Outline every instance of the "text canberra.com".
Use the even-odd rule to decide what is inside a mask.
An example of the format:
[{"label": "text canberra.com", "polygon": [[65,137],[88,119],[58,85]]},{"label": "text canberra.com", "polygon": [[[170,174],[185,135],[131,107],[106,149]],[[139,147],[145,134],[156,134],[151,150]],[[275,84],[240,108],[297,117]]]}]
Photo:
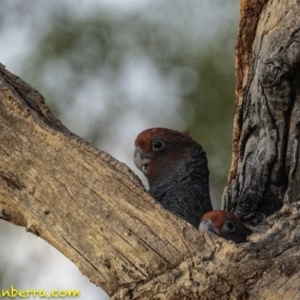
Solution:
[{"label": "text canberra.com", "polygon": [[52,290],[51,292],[47,293],[46,291],[42,290],[26,289],[28,290],[19,290],[12,285],[11,285],[9,290],[0,289],[0,298],[8,297],[10,298],[14,298],[18,297],[23,298],[28,298],[32,296],[35,298],[39,297],[40,298],[61,298],[70,297],[79,298],[80,296],[80,291],[78,290]]}]

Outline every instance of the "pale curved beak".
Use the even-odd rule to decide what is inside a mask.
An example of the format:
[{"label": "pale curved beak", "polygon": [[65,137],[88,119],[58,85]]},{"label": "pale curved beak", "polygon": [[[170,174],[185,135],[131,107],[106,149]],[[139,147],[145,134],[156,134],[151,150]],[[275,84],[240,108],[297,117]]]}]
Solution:
[{"label": "pale curved beak", "polygon": [[143,152],[139,147],[136,147],[134,152],[134,156],[133,158],[135,166],[145,174],[147,173],[147,167],[150,161],[151,155]]},{"label": "pale curved beak", "polygon": [[199,230],[204,233],[212,232],[213,233],[217,235],[219,235],[219,232],[217,228],[212,224],[210,219],[206,219],[202,221],[201,222],[199,226]]}]

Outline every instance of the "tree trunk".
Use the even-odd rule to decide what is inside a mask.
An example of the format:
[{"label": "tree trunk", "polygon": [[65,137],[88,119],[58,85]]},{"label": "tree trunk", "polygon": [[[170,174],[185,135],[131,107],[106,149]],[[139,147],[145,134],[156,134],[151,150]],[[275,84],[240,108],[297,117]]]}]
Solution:
[{"label": "tree trunk", "polygon": [[298,200],[300,191],[299,148],[298,143],[300,114],[299,91],[300,33],[300,8],[299,1],[281,1],[258,1],[242,1],[241,8],[241,20],[236,52],[237,86],[237,95],[233,142],[233,156],[229,179],[229,184],[224,193],[223,204],[226,209],[234,212],[243,219],[255,223],[281,208],[283,204],[288,204]]},{"label": "tree trunk", "polygon": [[[247,243],[238,246],[216,237],[200,233],[195,228],[164,210],[146,193],[137,177],[123,164],[68,131],[50,112],[39,93],[0,65],[0,217],[15,224],[23,226],[55,247],[76,264],[91,281],[100,286],[114,299],[300,299],[299,283],[300,271],[300,203],[286,206],[269,218],[263,233],[255,233]],[[258,221],[262,214],[271,214],[287,202],[295,201],[299,192],[297,157],[298,152],[297,93],[297,68],[300,16],[300,8],[295,1],[252,1],[241,2],[241,18],[237,49],[237,73],[238,77],[236,115],[234,124],[233,159],[228,186],[224,194],[224,206],[248,220]]]}]

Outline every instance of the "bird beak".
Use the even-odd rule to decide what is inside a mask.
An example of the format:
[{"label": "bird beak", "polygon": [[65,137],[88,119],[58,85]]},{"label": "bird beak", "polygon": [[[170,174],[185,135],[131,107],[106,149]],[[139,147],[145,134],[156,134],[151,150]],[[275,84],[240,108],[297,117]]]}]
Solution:
[{"label": "bird beak", "polygon": [[134,158],[133,158],[135,166],[144,173],[145,176],[147,173],[148,165],[150,161],[151,155],[143,152],[139,147],[136,147],[134,153]]},{"label": "bird beak", "polygon": [[199,226],[199,230],[204,233],[205,233],[211,232],[217,235],[219,235],[219,230],[212,224],[210,219],[206,219],[202,221],[201,222]]}]

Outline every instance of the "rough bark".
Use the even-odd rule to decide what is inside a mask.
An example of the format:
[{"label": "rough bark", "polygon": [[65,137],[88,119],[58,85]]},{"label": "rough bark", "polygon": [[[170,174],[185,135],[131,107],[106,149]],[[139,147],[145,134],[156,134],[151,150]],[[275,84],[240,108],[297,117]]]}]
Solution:
[{"label": "rough bark", "polygon": [[130,283],[143,281],[177,266],[184,259],[199,250],[199,233],[191,226],[163,210],[144,190],[138,178],[123,164],[117,161],[106,153],[97,149],[68,131],[51,113],[40,94],[20,79],[7,71],[1,65],[0,70],[0,157],[0,217],[17,225],[25,226],[27,230],[43,238],[76,264],[85,275],[111,295],[120,287]]},{"label": "rough bark", "polygon": [[300,299],[300,288],[299,284],[300,276],[300,202],[286,207],[268,219],[268,230],[263,234],[256,233],[250,238],[250,242],[238,246],[233,243],[228,243],[221,239],[205,235],[205,244],[209,245],[209,249],[185,260],[177,267],[162,274],[147,282],[138,286],[134,283],[131,287],[121,288],[113,299],[170,299],[177,300],[212,299],[227,299],[280,300],[284,299],[295,300]]},{"label": "rough bark", "polygon": [[[191,226],[162,209],[144,190],[136,176],[123,164],[71,133],[50,112],[39,93],[0,65],[0,217],[15,224],[23,226],[55,247],[76,264],[89,279],[106,290],[115,299],[300,299],[299,283],[300,271],[300,202],[285,206],[269,218],[265,226],[258,227],[248,242],[239,246],[216,237],[200,233]],[[296,200],[299,193],[298,176],[298,124],[297,77],[299,8],[295,1],[242,1],[240,28],[237,47],[237,72],[238,76],[233,159],[228,188],[225,192],[224,205],[245,218],[259,220],[259,213],[269,214],[281,207],[282,203]]]},{"label": "rough bark", "polygon": [[228,186],[224,193],[223,202],[224,208],[234,212],[243,219],[257,223],[266,215],[270,215],[281,208],[283,204],[291,203],[299,199],[300,185],[300,173],[298,164],[299,154],[298,140],[299,136],[299,77],[300,47],[300,4],[295,0],[285,1],[242,1],[241,10],[241,20],[236,52],[236,66],[238,78],[237,86],[236,111],[234,123],[233,146],[233,157]]}]

